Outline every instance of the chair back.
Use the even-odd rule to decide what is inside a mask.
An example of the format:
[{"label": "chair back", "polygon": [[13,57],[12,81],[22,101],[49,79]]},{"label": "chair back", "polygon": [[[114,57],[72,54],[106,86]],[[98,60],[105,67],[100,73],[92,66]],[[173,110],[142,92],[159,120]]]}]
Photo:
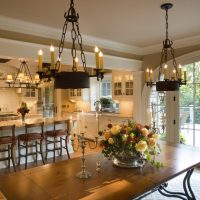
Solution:
[{"label": "chair back", "polygon": [[12,136],[13,137],[15,137],[15,125],[10,125],[8,126],[0,126],[0,131],[6,131],[11,130]]},{"label": "chair back", "polygon": [[[68,134],[69,130],[69,124],[70,120],[57,120],[59,121],[54,121],[54,131],[60,130],[63,129],[61,130],[66,130],[66,134]],[[61,128],[58,126],[63,125],[63,127]]]},{"label": "chair back", "polygon": [[[15,138],[16,140],[15,135],[15,125],[10,125],[8,126],[0,126],[0,132],[3,131],[10,132],[11,130],[12,142],[15,143]],[[8,136],[8,134],[5,135]]]},{"label": "chair back", "polygon": [[39,133],[43,136],[41,137],[44,137],[44,122],[38,122],[40,123],[25,124],[25,134],[34,133]]}]

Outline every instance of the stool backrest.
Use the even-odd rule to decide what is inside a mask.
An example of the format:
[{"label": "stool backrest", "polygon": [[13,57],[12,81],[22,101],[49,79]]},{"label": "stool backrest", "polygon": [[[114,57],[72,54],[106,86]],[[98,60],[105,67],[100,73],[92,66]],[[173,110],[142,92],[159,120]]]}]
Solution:
[{"label": "stool backrest", "polygon": [[13,139],[15,139],[15,125],[10,125],[8,126],[0,126],[0,131],[6,131],[10,130],[12,134]]},{"label": "stool backrest", "polygon": [[66,126],[65,130],[66,130],[68,134],[69,130],[69,126],[70,120],[57,120],[59,121],[54,121],[54,131],[58,130],[57,129],[57,126],[61,125],[65,125]]},{"label": "stool backrest", "polygon": [[[29,130],[32,128],[40,128],[39,134],[40,132],[43,138],[44,136],[44,122],[38,122],[40,123],[26,124],[25,125],[25,134],[31,133],[33,131],[30,132]],[[34,130],[34,132],[38,132],[38,130]]]}]

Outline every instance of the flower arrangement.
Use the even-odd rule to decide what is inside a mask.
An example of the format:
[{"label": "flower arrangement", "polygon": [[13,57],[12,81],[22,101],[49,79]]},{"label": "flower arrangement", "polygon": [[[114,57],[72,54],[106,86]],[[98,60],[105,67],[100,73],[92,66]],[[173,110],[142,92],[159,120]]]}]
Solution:
[{"label": "flower arrangement", "polygon": [[29,113],[30,110],[28,108],[26,103],[24,102],[22,102],[20,108],[17,109],[17,112],[21,114],[23,116],[25,116],[25,114]]},{"label": "flower arrangement", "polygon": [[[120,158],[121,156],[122,162],[131,161],[132,163],[135,162],[135,158],[139,158],[140,162],[145,160],[150,163],[150,164],[159,168],[163,166],[163,164],[155,160],[155,156],[160,152],[160,147],[158,143],[157,144],[158,136],[155,130],[149,130],[151,129],[147,126],[142,126],[142,125],[135,122],[128,121],[128,125],[117,125],[113,126],[112,124],[109,124],[107,130],[103,132],[100,132],[100,135],[103,135],[105,139],[102,140],[100,144],[103,148],[102,152],[104,156],[109,158],[114,157]],[[141,165],[135,165],[138,166],[143,166],[143,164]],[[129,159],[132,158],[134,159]]]}]

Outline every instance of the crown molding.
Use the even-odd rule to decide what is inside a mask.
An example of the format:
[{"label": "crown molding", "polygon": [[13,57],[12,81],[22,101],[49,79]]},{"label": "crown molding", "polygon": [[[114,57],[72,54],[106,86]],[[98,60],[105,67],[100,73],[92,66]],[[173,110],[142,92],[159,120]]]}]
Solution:
[{"label": "crown molding", "polygon": [[[18,32],[20,33],[32,35],[40,37],[49,38],[57,40],[60,40],[61,34],[61,30],[59,29],[33,23],[6,17],[2,16],[0,16],[0,30],[4,30]],[[89,46],[98,46],[101,48],[112,50],[120,52],[133,54],[138,55],[146,55],[160,52],[162,48],[162,42],[160,42],[160,44],[153,45],[141,48],[141,47],[134,46],[121,43],[105,39],[103,39],[86,35],[82,35],[84,43],[88,45]],[[177,48],[181,48],[200,44],[200,35],[176,40],[173,41],[174,45],[175,50]],[[66,37],[70,37],[70,32],[67,32],[67,33]]]},{"label": "crown molding", "polygon": [[[196,35],[196,36],[189,37],[176,40],[173,41],[173,48],[175,49],[182,48],[186,47],[193,46],[200,44],[200,35]],[[146,47],[143,48],[143,55],[145,55],[161,52],[162,48],[162,42],[159,44],[158,44]]]},{"label": "crown molding", "polygon": [[[58,29],[46,26],[24,21],[6,17],[2,16],[0,16],[0,30],[4,30],[17,32],[25,34],[30,34],[36,36],[50,38],[58,40],[60,40],[61,36],[61,29]],[[99,38],[86,35],[82,34],[82,37],[85,45],[86,44],[89,46],[98,46],[101,48],[113,50],[121,52],[139,55],[142,55],[142,48],[117,42]],[[69,32],[66,33],[66,37],[71,37]]]}]

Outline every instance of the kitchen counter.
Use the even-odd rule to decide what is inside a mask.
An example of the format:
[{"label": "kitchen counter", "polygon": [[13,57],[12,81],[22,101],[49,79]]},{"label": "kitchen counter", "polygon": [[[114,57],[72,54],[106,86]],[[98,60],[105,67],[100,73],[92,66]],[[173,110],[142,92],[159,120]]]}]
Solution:
[{"label": "kitchen counter", "polygon": [[[14,123],[16,127],[15,130],[15,135],[17,136],[20,134],[24,134],[25,132],[25,123],[29,124],[41,122],[44,122],[44,131],[51,130],[53,130],[53,121],[55,120],[59,120],[68,119],[70,118],[58,118],[60,117],[54,118],[50,118],[34,117],[30,118],[27,116],[26,120],[25,118],[25,122],[26,123],[22,122],[21,118],[16,120],[14,120],[0,121],[0,126],[5,126],[14,125]],[[0,136],[2,136],[10,134],[10,131],[8,134],[8,131],[1,131],[0,134]],[[71,142],[69,139],[69,146],[68,144],[69,152],[71,153],[73,152],[71,144]],[[15,158],[17,158],[18,152],[17,145],[15,145],[15,151],[14,149]],[[4,168],[6,166],[6,162],[0,162],[0,168]],[[53,157],[53,152],[49,152],[48,157]],[[65,125],[59,125],[63,127],[60,127],[58,128],[66,129],[66,127]],[[28,162],[32,162],[33,160],[32,156],[31,158],[30,156]],[[43,150],[45,153],[45,146],[43,142]],[[22,162],[20,163],[24,163],[25,161],[23,157],[21,160]],[[63,155],[65,155],[67,151],[63,151]],[[39,160],[41,160],[41,156],[39,154]],[[35,130],[37,133],[37,129],[40,129],[36,127]],[[74,119],[73,121],[75,122],[76,120]],[[64,140],[63,142],[63,147],[64,145]]]},{"label": "kitchen counter", "polygon": [[15,124],[16,128],[24,127],[26,122],[28,124],[29,124],[41,122],[44,122],[45,126],[47,124],[52,124],[54,120],[61,120],[65,119],[63,120],[67,119],[66,120],[70,118],[68,117],[61,117],[63,118],[59,117],[51,118],[33,117],[34,118],[30,117],[31,118],[27,117],[25,120],[25,122],[22,122],[21,118],[16,120],[10,120],[4,121],[0,121],[0,126],[7,126]]}]

